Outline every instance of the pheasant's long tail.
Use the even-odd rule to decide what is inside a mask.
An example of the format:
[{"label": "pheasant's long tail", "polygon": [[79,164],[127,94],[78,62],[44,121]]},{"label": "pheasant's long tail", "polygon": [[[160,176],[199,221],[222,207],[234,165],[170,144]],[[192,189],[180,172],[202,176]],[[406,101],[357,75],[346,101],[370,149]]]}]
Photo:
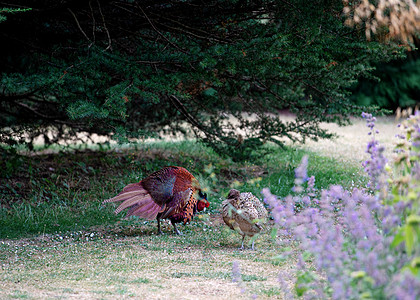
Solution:
[{"label": "pheasant's long tail", "polygon": [[151,220],[156,218],[157,214],[163,210],[164,208],[154,202],[150,194],[143,187],[141,183],[134,183],[126,186],[121,193],[114,197],[106,200],[101,204],[112,202],[116,202],[123,201],[114,212],[117,214],[128,207],[129,209],[127,213],[126,218],[133,215],[143,218]]}]

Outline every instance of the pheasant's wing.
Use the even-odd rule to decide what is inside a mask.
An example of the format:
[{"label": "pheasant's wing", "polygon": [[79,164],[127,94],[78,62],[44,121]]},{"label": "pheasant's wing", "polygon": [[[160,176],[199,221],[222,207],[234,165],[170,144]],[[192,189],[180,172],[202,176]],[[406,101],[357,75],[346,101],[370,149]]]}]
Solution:
[{"label": "pheasant's wing", "polygon": [[258,219],[258,213],[257,211],[254,207],[250,206],[249,206],[242,209],[238,210],[238,213],[243,220],[250,224],[254,224],[254,220]]},{"label": "pheasant's wing", "polygon": [[260,199],[255,196],[251,193],[241,193],[241,199],[244,199],[241,203],[241,208],[245,209],[243,210],[248,210],[256,212],[256,217],[255,215],[254,219],[258,219],[260,223],[261,222],[263,221],[267,218],[268,214],[268,213],[266,209]]},{"label": "pheasant's wing", "polygon": [[173,197],[166,204],[166,208],[164,212],[162,213],[161,218],[167,218],[175,214],[177,214],[181,213],[188,204],[190,200],[191,198],[192,200],[193,191],[190,187],[184,191],[174,193]]},{"label": "pheasant's wing", "polygon": [[176,179],[176,174],[170,171],[173,170],[166,168],[153,173],[146,178],[141,181],[145,189],[149,192],[153,199],[158,205],[163,206],[172,200],[174,196],[173,192]]},{"label": "pheasant's wing", "polygon": [[222,202],[222,216],[223,220],[228,227],[233,230],[235,230],[235,226],[236,228],[237,226],[234,216],[237,214],[235,213],[236,209],[228,202],[230,201],[226,200]]},{"label": "pheasant's wing", "polygon": [[263,204],[258,198],[254,196],[253,202],[252,203],[253,207],[257,210],[258,214],[258,219],[266,219],[268,216],[268,212],[266,208],[265,208]]},{"label": "pheasant's wing", "polygon": [[237,215],[236,219],[241,231],[248,235],[252,236],[254,234],[260,232],[262,228],[260,223],[258,222],[260,221],[258,212],[252,204],[251,202],[247,201],[241,203],[240,207],[241,208],[237,210]]},{"label": "pheasant's wing", "polygon": [[192,191],[191,186],[187,186],[188,180],[188,171],[183,171],[186,183],[185,186],[179,186],[177,176],[182,168],[176,167],[167,167],[151,174],[140,182],[126,186],[120,194],[113,198],[104,201],[103,203],[123,201],[123,203],[116,209],[115,214],[129,207],[127,217],[134,215],[148,219],[154,219],[160,212],[164,216],[168,216],[172,214],[181,212],[191,195]]},{"label": "pheasant's wing", "polygon": [[261,220],[258,217],[258,212],[254,207],[250,207],[249,209],[243,211],[241,215],[243,219],[239,224],[240,227],[243,232],[252,237],[255,233],[259,233],[263,228],[261,224]]}]

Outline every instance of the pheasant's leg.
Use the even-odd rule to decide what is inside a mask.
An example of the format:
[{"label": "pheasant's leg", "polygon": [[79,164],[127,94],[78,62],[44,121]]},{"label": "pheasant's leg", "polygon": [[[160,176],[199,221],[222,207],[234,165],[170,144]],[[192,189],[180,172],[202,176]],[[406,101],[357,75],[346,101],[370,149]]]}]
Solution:
[{"label": "pheasant's leg", "polygon": [[157,218],[158,228],[158,235],[159,235],[163,234],[161,230],[160,219],[161,218]]},{"label": "pheasant's leg", "polygon": [[244,248],[244,243],[245,235],[243,235],[242,238],[242,244],[240,248],[240,250],[243,250]]},{"label": "pheasant's leg", "polygon": [[251,249],[254,250],[256,250],[254,248],[254,244],[255,240],[253,240],[252,243]]},{"label": "pheasant's leg", "polygon": [[182,232],[179,231],[176,225],[176,223],[172,222],[171,222],[174,228],[175,234],[180,235],[182,235]]}]

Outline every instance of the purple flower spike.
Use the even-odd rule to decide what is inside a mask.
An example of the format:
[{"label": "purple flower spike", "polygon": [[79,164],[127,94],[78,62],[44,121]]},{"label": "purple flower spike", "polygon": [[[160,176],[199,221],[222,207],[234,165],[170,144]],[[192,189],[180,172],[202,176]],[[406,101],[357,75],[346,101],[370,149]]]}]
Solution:
[{"label": "purple flower spike", "polygon": [[[420,208],[416,201],[420,198],[420,115],[410,118],[408,122],[403,123],[408,136],[399,135],[400,152],[408,156],[403,171],[404,181],[393,181],[394,177],[388,178],[392,168],[386,168],[387,160],[384,154],[384,149],[374,137],[378,132],[375,128],[376,118],[367,113],[362,113],[372,138],[367,145],[367,152],[371,156],[362,164],[369,177],[368,189],[355,189],[348,191],[341,186],[336,185],[319,192],[320,196],[315,200],[315,178],[307,175],[308,158],[305,156],[295,172],[295,195],[282,198],[272,195],[268,189],[263,190],[264,201],[269,205],[275,224],[277,236],[282,247],[287,243],[292,243],[300,248],[297,265],[297,278],[295,284],[306,299],[358,299],[366,297],[374,299],[420,299],[420,278],[414,274],[419,271],[420,246],[416,241],[410,256],[407,252],[404,242],[395,245],[395,236],[404,229],[406,216],[411,216],[411,222],[417,223],[416,216],[420,216]],[[282,257],[289,255],[296,259],[296,251],[282,251]],[[287,288],[282,275],[279,279],[283,289]],[[285,292],[291,298],[292,289]],[[303,186],[307,182],[306,190]]]},{"label": "purple flower spike", "polygon": [[302,181],[306,181],[307,177],[307,176],[308,156],[305,155],[302,159],[301,163],[295,170],[295,178],[298,178],[304,180]]},{"label": "purple flower spike", "polygon": [[378,141],[375,140],[375,134],[380,132],[374,129],[376,118],[370,114],[362,113],[362,117],[366,119],[367,125],[370,129],[370,131],[368,134],[372,136],[372,140],[368,142],[366,153],[370,154],[370,158],[362,164],[370,178],[369,187],[377,191],[386,190],[388,185],[387,182],[388,176],[385,170],[385,168],[387,161],[386,157],[384,156],[384,152],[385,148],[379,145]]},{"label": "purple flower spike", "polygon": [[234,261],[232,265],[232,281],[235,282],[240,282],[241,280],[241,275],[240,266],[238,261]]}]

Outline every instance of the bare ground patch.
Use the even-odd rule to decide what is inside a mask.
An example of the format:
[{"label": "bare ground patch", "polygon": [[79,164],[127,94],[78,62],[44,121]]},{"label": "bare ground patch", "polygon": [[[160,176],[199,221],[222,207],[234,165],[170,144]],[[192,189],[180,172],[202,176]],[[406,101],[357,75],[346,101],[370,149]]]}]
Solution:
[{"label": "bare ground patch", "polygon": [[[259,299],[284,299],[277,280],[280,269],[291,270],[295,262],[279,263],[272,259],[279,253],[267,235],[261,236],[256,243],[258,250],[237,250],[241,240],[238,234],[223,229],[222,224],[206,224],[211,220],[197,222],[181,236],[176,236],[171,233],[161,236],[154,235],[155,223],[139,224],[137,235],[125,234],[125,229],[111,228],[88,232],[81,232],[70,235],[47,235],[29,239],[13,240],[4,240],[0,242],[0,261],[1,265],[0,284],[0,298],[5,299],[19,298],[40,299],[50,298],[81,299],[123,299],[127,298],[146,299],[234,299],[249,298],[256,294]],[[236,283],[232,282],[232,261],[240,262],[243,291]],[[195,238],[204,235],[204,229],[209,230],[211,225],[213,232],[208,233],[208,242],[204,247],[202,241],[193,242]],[[169,224],[165,224],[165,229],[169,231]]]},{"label": "bare ground patch", "polygon": [[[327,129],[331,132],[336,134],[337,138],[330,140],[325,140],[313,141],[309,140],[304,144],[298,145],[299,147],[320,153],[321,155],[333,157],[335,159],[344,163],[350,163],[359,165],[370,156],[366,152],[368,142],[372,139],[372,135],[368,135],[369,129],[366,125],[366,121],[361,118],[352,118],[352,125],[341,127],[335,124],[326,124],[324,123],[320,126]],[[396,140],[395,136],[401,132],[401,130],[398,126],[398,123],[392,115],[388,117],[378,117],[374,127],[380,132],[375,134],[375,138],[381,145],[385,146],[385,154],[389,160],[392,156],[392,150],[395,146]]]}]

